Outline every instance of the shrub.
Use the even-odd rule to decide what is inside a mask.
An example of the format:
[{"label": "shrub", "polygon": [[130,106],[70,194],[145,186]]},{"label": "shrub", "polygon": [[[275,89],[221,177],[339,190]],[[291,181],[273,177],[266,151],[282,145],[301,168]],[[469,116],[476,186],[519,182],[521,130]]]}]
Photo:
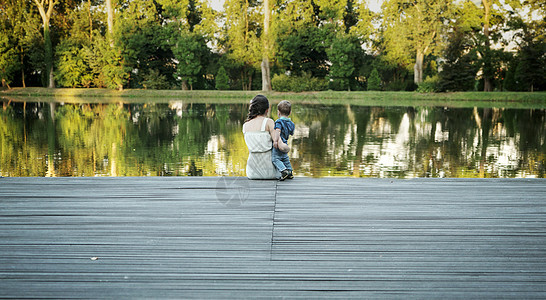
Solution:
[{"label": "shrub", "polygon": [[510,91],[519,91],[522,89],[521,88],[518,84],[515,77],[516,73],[517,61],[513,61],[509,66],[507,70],[505,79],[503,83],[503,86],[505,90]]},{"label": "shrub", "polygon": [[349,80],[344,78],[334,78],[330,80],[328,85],[329,87],[329,89],[336,91],[347,91],[349,88],[350,87]]},{"label": "shrub", "polygon": [[56,67],[57,71],[55,74],[55,78],[60,86],[65,87],[89,87],[93,80],[88,63],[85,50],[82,46],[77,44],[72,40],[68,39],[62,41],[56,48]]},{"label": "shrub", "polygon": [[381,79],[378,72],[376,68],[375,67],[372,71],[368,80],[368,91],[377,91],[381,90]]},{"label": "shrub", "polygon": [[437,92],[438,90],[439,77],[436,75],[432,77],[428,76],[427,76],[425,80],[419,84],[418,85],[417,92],[422,93],[428,93]]},{"label": "shrub", "polygon": [[165,75],[160,74],[159,70],[153,69],[148,73],[143,76],[142,85],[145,89],[155,89],[157,90],[162,89],[166,89],[170,86]]},{"label": "shrub", "polygon": [[414,84],[413,80],[409,80],[405,79],[407,80],[397,80],[390,82],[385,86],[385,90],[390,91],[413,91],[418,87]]},{"label": "shrub", "polygon": [[274,75],[272,79],[272,86],[274,90],[282,92],[293,91],[291,92],[314,91],[323,91],[328,89],[328,81],[324,79],[313,77],[309,73],[304,73],[303,76],[290,76],[283,74],[278,75]]},{"label": "shrub", "polygon": [[271,81],[272,85],[272,87],[274,90],[283,92],[291,90],[290,83],[292,79],[287,75],[285,74],[275,74],[272,79]]},{"label": "shrub", "polygon": [[215,86],[217,90],[228,90],[229,88],[229,78],[225,69],[223,66],[221,66],[218,71],[215,80]]},{"label": "shrub", "polygon": [[402,91],[406,90],[406,82],[404,81],[395,80],[395,81],[390,82],[387,84],[386,85],[385,90],[390,91]]}]

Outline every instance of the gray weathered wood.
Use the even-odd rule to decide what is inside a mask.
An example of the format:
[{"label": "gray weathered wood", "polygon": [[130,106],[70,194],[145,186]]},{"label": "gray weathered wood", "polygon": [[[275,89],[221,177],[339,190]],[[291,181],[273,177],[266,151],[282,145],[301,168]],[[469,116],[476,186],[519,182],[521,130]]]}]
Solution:
[{"label": "gray weathered wood", "polygon": [[0,178],[0,298],[120,298],[253,298],[257,297],[354,298],[546,298],[546,180],[508,179],[418,179],[411,180],[326,178],[298,178],[282,182],[268,181],[249,181],[243,178],[179,177],[133,178]]}]

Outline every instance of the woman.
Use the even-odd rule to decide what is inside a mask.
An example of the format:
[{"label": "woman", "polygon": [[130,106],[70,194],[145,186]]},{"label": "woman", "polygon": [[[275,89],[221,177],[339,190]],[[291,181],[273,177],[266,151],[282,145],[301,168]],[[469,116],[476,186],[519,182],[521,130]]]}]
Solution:
[{"label": "woman", "polygon": [[[270,108],[268,99],[262,95],[257,95],[250,103],[248,116],[243,126],[243,130],[245,141],[249,150],[246,172],[249,179],[275,179],[281,176],[272,163],[271,157],[273,140],[276,133],[273,120],[267,117]],[[280,139],[278,148],[286,153],[291,149]]]}]

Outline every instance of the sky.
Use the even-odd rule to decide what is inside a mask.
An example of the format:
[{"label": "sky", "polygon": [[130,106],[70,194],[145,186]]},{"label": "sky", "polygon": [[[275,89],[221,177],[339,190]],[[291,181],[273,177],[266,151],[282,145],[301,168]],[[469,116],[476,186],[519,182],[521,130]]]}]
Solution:
[{"label": "sky", "polygon": [[[368,4],[370,9],[375,12],[378,12],[383,1],[384,0],[366,0]],[[223,8],[224,0],[208,0],[210,1],[213,8],[218,11],[223,10]]]}]

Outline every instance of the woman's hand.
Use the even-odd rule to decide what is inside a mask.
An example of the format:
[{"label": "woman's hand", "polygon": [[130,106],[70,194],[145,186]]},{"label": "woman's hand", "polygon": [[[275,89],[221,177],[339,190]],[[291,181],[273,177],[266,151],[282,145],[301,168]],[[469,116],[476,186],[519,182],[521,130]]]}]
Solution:
[{"label": "woman's hand", "polygon": [[284,143],[280,137],[280,129],[275,129],[274,126],[274,122],[270,119],[269,121],[268,119],[267,127],[270,133],[273,143],[273,147],[278,149],[283,152],[287,153],[290,151],[290,147],[285,143]]},{"label": "woman's hand", "polygon": [[282,139],[279,139],[278,142],[278,147],[274,147],[276,148],[283,152],[288,153],[290,151],[290,147],[285,143],[284,143]]}]

